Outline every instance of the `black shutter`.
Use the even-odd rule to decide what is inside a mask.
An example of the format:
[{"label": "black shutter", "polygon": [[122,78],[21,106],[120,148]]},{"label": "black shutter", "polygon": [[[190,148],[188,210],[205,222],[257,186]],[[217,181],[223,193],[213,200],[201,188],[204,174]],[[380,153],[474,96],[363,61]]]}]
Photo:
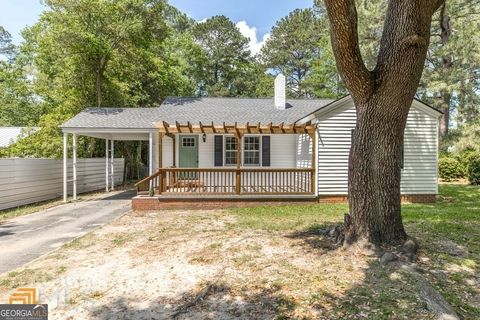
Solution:
[{"label": "black shutter", "polygon": [[270,149],[270,136],[262,136],[262,166],[267,167],[269,167],[271,162]]},{"label": "black shutter", "polygon": [[223,166],[223,136],[221,135],[216,135],[214,138],[214,165],[217,166]]}]

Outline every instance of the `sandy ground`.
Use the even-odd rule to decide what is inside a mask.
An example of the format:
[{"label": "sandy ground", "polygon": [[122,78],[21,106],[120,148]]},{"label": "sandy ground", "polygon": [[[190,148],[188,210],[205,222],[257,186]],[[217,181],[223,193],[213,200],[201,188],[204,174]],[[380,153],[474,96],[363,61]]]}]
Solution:
[{"label": "sandy ground", "polygon": [[[80,239],[74,241],[14,272],[0,277],[0,301],[5,301],[17,286],[32,286],[38,289],[40,302],[49,304],[50,319],[285,319],[342,319],[342,313],[336,306],[348,292],[361,292],[364,281],[376,281],[375,271],[371,267],[377,258],[333,247],[328,240],[309,233],[271,232],[241,228],[236,225],[236,216],[225,211],[166,211],[151,213],[130,213]],[[430,318],[420,303],[415,306],[416,294],[409,292],[409,301],[399,301],[398,308],[410,309],[422,319]],[[391,273],[389,286],[408,293],[410,289],[402,274]],[[361,301],[368,309],[368,302]]]}]

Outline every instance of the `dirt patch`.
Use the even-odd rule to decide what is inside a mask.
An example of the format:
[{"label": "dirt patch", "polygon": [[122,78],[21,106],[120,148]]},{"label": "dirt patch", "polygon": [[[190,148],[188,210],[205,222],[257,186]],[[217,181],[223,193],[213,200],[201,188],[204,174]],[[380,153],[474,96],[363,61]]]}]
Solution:
[{"label": "dirt patch", "polygon": [[50,305],[52,319],[177,319],[353,319],[386,315],[400,314],[409,319],[428,319],[429,314],[416,295],[415,283],[409,280],[407,275],[381,267],[377,257],[365,254],[360,250],[339,248],[314,230],[294,230],[270,232],[237,226],[237,216],[225,211],[172,211],[145,213],[131,213],[102,228],[65,246],[20,270],[0,277],[0,300],[5,301],[14,288],[20,286],[34,286],[40,291],[40,301]]}]

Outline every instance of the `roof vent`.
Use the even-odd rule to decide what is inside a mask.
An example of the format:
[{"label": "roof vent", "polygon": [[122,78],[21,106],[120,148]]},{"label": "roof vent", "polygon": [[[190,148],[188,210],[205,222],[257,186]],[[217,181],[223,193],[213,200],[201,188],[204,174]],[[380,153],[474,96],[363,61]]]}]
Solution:
[{"label": "roof vent", "polygon": [[284,75],[283,74],[279,74],[275,79],[274,98],[275,107],[278,109],[282,110],[286,109],[286,79]]}]

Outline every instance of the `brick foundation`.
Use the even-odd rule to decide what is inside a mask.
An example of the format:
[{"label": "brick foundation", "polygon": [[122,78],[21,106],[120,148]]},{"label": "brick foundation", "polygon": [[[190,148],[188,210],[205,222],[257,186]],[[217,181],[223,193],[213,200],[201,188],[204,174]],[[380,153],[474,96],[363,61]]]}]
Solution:
[{"label": "brick foundation", "polygon": [[[428,194],[417,194],[413,195],[401,195],[401,203],[434,203],[436,200],[436,195]],[[340,195],[335,195],[331,196],[319,196],[318,202],[323,204],[342,203],[348,203],[348,196]]]},{"label": "brick foundation", "polygon": [[349,197],[340,195],[336,196],[322,196],[324,195],[318,197],[318,203],[325,204],[346,203],[348,203],[348,198]]},{"label": "brick foundation", "polygon": [[416,195],[402,195],[401,198],[402,203],[432,203],[436,202],[436,195],[428,194],[420,194]]},{"label": "brick foundation", "polygon": [[[136,211],[149,211],[158,210],[181,209],[187,209],[192,210],[232,208],[241,207],[268,206],[293,205],[299,205],[309,203],[331,204],[348,203],[348,197],[344,195],[334,195],[330,196],[321,196],[317,199],[258,199],[235,199],[223,198],[225,199],[191,198],[185,199],[175,198],[147,197],[137,196],[132,199],[132,209]],[[402,203],[432,203],[436,201],[436,195],[402,195],[401,199]]]},{"label": "brick foundation", "polygon": [[241,200],[233,199],[201,199],[164,199],[157,197],[134,197],[132,200],[132,209],[135,211],[146,211],[161,210],[182,209],[197,210],[231,208],[244,207],[267,206],[295,205],[299,205],[311,203],[317,203],[317,199],[297,199],[293,200],[279,199],[245,199]]}]

